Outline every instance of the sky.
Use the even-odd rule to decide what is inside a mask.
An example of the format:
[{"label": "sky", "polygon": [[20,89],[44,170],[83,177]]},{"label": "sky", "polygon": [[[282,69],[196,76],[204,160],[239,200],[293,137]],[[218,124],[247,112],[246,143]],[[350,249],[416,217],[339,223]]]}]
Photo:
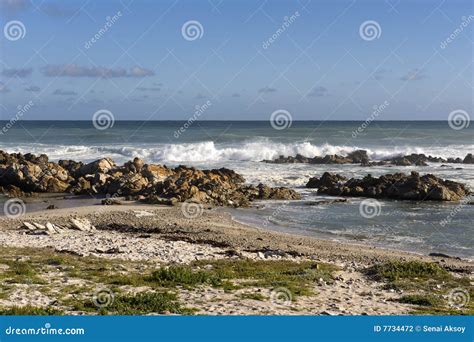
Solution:
[{"label": "sky", "polygon": [[473,114],[473,69],[474,17],[473,2],[468,0],[325,1],[307,0],[288,1],[222,0],[209,1],[173,0],[106,0],[98,1],[0,0],[0,86],[0,119],[9,120],[27,104],[31,104],[21,116],[22,120],[90,120],[96,111],[105,110],[112,112],[117,120],[185,120],[207,103],[206,111],[201,120],[268,120],[272,111],[283,110],[290,112],[294,120],[366,120],[382,105],[376,120],[447,120],[450,112],[460,109]]}]

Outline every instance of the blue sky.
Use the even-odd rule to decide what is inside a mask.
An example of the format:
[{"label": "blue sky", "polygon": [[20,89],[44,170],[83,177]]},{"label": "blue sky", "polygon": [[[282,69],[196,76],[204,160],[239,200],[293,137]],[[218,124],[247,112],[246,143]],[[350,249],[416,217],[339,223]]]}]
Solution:
[{"label": "blue sky", "polygon": [[[189,118],[196,107],[210,101],[211,105],[201,120],[267,120],[272,112],[278,109],[288,110],[295,120],[365,120],[377,105],[388,102],[389,106],[378,116],[378,120],[446,120],[449,113],[457,108],[473,113],[473,46],[474,14],[472,1],[423,1],[419,0],[383,1],[251,1],[247,0],[195,1],[147,1],[143,0],[59,1],[0,0],[1,26],[3,30],[13,19],[24,25],[24,38],[10,40],[4,31],[0,38],[0,113],[2,119],[9,120],[20,106],[32,101],[35,105],[23,116],[24,120],[50,119],[89,120],[98,109],[109,109],[117,120],[180,120]],[[188,40],[183,36],[182,27],[187,21],[197,21],[203,28],[196,40]],[[361,37],[360,28],[365,21],[376,21],[376,37]],[[94,43],[90,41],[106,24],[115,15],[114,23]]]}]

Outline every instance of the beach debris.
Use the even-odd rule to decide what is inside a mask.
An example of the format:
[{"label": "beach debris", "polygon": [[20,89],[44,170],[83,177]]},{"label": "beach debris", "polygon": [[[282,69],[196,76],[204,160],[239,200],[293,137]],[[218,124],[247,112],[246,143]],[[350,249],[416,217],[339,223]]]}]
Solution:
[{"label": "beach debris", "polygon": [[37,227],[35,228],[42,230],[46,230],[46,226],[39,223],[33,222],[33,225]]},{"label": "beach debris", "polygon": [[145,217],[149,217],[154,216],[154,214],[148,211],[143,210],[139,210],[137,211],[133,211],[136,217],[138,218]]},{"label": "beach debris", "polygon": [[92,231],[97,229],[91,224],[91,223],[88,219],[82,218],[76,218],[78,219],[71,218],[70,221],[72,224],[73,228],[83,231]]},{"label": "beach debris", "polygon": [[27,234],[38,235],[47,235],[58,234],[63,233],[64,229],[64,228],[54,224],[50,222],[48,222],[44,225],[36,222],[29,223],[31,222],[23,222],[23,226],[21,226],[29,230]]},{"label": "beach debris", "polygon": [[33,231],[37,229],[35,225],[28,222],[23,222],[23,226],[27,228],[28,229]]}]

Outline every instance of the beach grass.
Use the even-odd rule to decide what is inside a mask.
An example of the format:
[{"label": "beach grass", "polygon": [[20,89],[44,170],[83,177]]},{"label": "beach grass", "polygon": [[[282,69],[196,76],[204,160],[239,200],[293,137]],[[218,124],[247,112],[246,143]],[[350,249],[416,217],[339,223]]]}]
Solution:
[{"label": "beach grass", "polygon": [[[403,291],[404,295],[395,300],[396,301],[417,306],[412,313],[416,314],[457,315],[474,314],[474,304],[471,299],[474,294],[474,289],[468,277],[456,277],[436,263],[423,262],[419,261],[394,261],[372,266],[363,271],[371,279],[385,283],[385,288]],[[461,291],[463,296],[467,299],[466,303],[455,307],[450,301],[450,297],[454,291]]]},{"label": "beach grass", "polygon": [[[7,290],[12,291],[11,284],[35,284],[34,289],[55,300],[59,311],[68,311],[95,314],[138,314],[161,313],[192,314],[195,309],[186,307],[178,298],[177,293],[182,290],[193,291],[205,287],[219,288],[230,294],[237,289],[284,288],[290,292],[292,297],[311,295],[316,281],[323,279],[328,285],[333,282],[333,273],[337,268],[332,265],[307,261],[298,262],[286,260],[264,260],[232,259],[196,261],[188,265],[167,265],[157,266],[153,263],[79,256],[65,253],[60,253],[48,248],[7,248],[0,250],[0,263],[8,266],[0,271],[1,285]],[[105,307],[99,307],[92,302],[97,289],[106,287],[114,296],[113,304]],[[270,299],[257,292],[238,294],[238,298],[264,301]],[[24,312],[41,315],[49,313],[26,305]],[[23,312],[17,307],[4,307],[2,312]],[[67,284],[62,282],[63,277],[73,280]]]},{"label": "beach grass", "polygon": [[11,315],[15,316],[16,315],[24,315],[39,316],[60,315],[64,315],[64,311],[49,307],[39,307],[28,305],[24,306],[14,306],[6,308],[0,308],[0,315],[10,316]]}]

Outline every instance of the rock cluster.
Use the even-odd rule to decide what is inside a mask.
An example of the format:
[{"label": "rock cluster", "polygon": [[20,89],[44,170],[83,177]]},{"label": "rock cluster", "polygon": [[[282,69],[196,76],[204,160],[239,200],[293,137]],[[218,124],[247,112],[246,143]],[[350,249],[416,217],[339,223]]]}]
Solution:
[{"label": "rock cluster", "polygon": [[268,163],[282,164],[293,163],[324,164],[361,164],[364,166],[388,165],[407,166],[426,166],[427,162],[444,163],[455,163],[474,164],[474,156],[468,153],[464,159],[458,158],[450,158],[446,159],[439,157],[427,156],[424,154],[412,154],[404,156],[399,156],[390,158],[380,161],[371,161],[366,150],[357,150],[350,153],[346,156],[334,155],[327,155],[323,157],[315,157],[311,158],[303,156],[299,154],[295,156],[286,156],[281,155],[277,158],[273,160],[263,160],[263,162]]},{"label": "rock cluster", "polygon": [[96,229],[89,220],[85,219],[75,218],[70,218],[70,224],[64,225],[60,225],[47,222],[43,224],[36,222],[23,222],[22,228],[25,228],[27,234],[36,235],[47,235],[60,234],[64,233],[69,229],[73,229],[87,232],[90,231],[95,231]]},{"label": "rock cluster", "polygon": [[294,157],[290,156],[286,157],[281,155],[277,158],[273,160],[264,160],[262,162],[279,164],[294,163],[322,164],[343,164],[358,163],[365,164],[370,162],[367,151],[363,150],[358,150],[350,153],[346,156],[334,155],[327,155],[323,157],[315,157],[311,158],[303,156],[298,154]]},{"label": "rock cluster", "polygon": [[87,164],[70,160],[61,160],[57,163],[50,162],[46,155],[35,156],[31,154],[9,154],[0,150],[0,189],[5,193],[18,197],[30,193],[38,193],[42,192],[57,193],[67,192],[77,194],[99,194],[111,196],[112,199],[103,204],[117,204],[114,198],[119,197],[126,197],[151,203],[164,204],[173,204],[177,202],[191,201],[222,206],[247,206],[251,201],[259,199],[299,199],[300,195],[293,190],[286,188],[271,188],[262,184],[257,186],[245,184],[245,178],[233,171],[225,168],[209,170],[199,170],[192,167],[180,166],[173,168],[169,168],[163,165],[146,164],[139,157],[120,166],[108,157]]},{"label": "rock cluster", "polygon": [[406,200],[423,200],[446,201],[459,201],[471,193],[463,184],[452,181],[441,179],[431,174],[420,176],[417,172],[413,172],[409,175],[398,173],[385,175],[378,178],[372,177],[370,174],[361,179],[348,179],[340,175],[326,172],[320,178],[314,177],[309,180],[305,187],[318,189],[318,193],[323,194],[339,196],[344,196],[382,198],[386,198]]}]

